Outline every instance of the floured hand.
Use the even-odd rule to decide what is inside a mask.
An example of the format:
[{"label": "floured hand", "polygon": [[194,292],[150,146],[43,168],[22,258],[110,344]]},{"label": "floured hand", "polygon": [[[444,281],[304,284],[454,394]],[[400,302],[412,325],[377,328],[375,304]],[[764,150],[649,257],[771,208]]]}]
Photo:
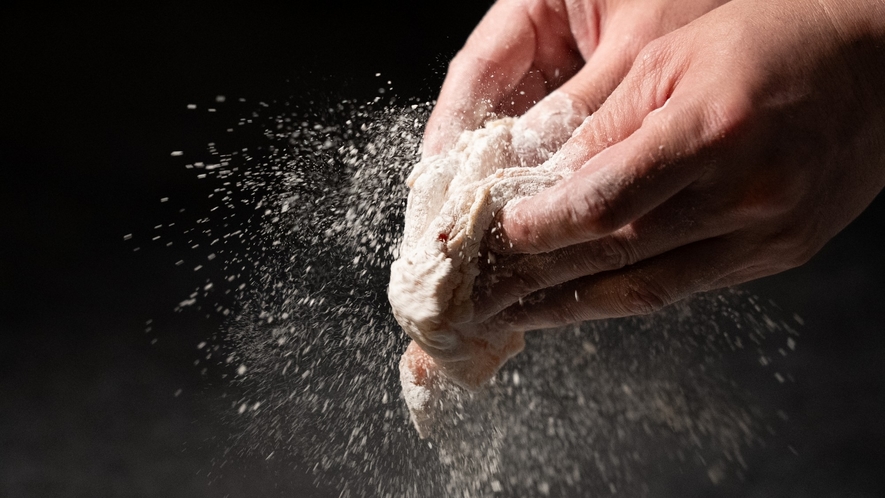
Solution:
[{"label": "floured hand", "polygon": [[586,320],[649,313],[698,291],[717,289],[776,273],[803,264],[871,202],[885,184],[885,7],[881,1],[795,0],[784,2],[736,0],[649,44],[638,56],[629,74],[602,106],[561,149],[562,167],[575,172],[568,181],[522,202],[505,207],[498,217],[506,240],[497,249],[512,254],[504,276],[489,275],[494,281],[475,307],[477,315],[488,318],[497,328],[542,329]]}]

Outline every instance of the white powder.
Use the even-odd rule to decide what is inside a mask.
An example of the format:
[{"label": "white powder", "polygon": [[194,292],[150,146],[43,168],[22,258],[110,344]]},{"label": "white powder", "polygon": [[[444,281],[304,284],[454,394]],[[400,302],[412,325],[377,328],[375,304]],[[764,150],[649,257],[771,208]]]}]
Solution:
[{"label": "white powder", "polygon": [[[314,473],[318,490],[335,490],[340,497],[480,496],[575,496],[678,496],[686,488],[675,485],[694,473],[707,482],[707,469],[724,469],[723,487],[757,460],[763,438],[786,423],[731,379],[733,368],[759,368],[778,393],[792,385],[789,366],[775,348],[791,349],[784,336],[796,334],[764,303],[742,294],[729,293],[698,297],[650,316],[592,322],[559,330],[526,335],[526,350],[508,362],[482,390],[473,393],[452,386],[442,371],[407,366],[396,374],[406,337],[383,303],[389,268],[401,245],[406,173],[415,164],[430,104],[394,106],[341,101],[318,115],[278,105],[259,104],[249,122],[235,130],[268,130],[256,145],[252,132],[229,144],[210,145],[208,153],[188,153],[204,162],[189,165],[205,175],[217,206],[198,213],[180,212],[175,225],[193,256],[173,256],[186,269],[199,262],[225,277],[198,282],[181,312],[225,318],[227,333],[205,338],[200,369],[212,361],[228,376],[217,416],[237,428],[211,474],[244,473],[240,454],[270,456],[281,485],[304,486],[294,469]],[[413,385],[404,395],[428,410],[417,414],[432,423],[432,445],[415,437],[397,392]],[[443,213],[446,193],[437,208],[426,210],[425,231]],[[530,165],[516,146],[519,122],[508,131],[520,165]],[[415,352],[402,359],[435,362],[412,343]],[[445,300],[439,316],[448,321],[456,313]],[[164,244],[135,233],[129,243]],[[769,446],[763,451],[771,458],[792,453]],[[781,385],[772,374],[776,368],[787,381]],[[715,496],[715,488],[698,492]],[[761,355],[768,366],[756,366]],[[461,334],[463,322],[452,326]]]}]

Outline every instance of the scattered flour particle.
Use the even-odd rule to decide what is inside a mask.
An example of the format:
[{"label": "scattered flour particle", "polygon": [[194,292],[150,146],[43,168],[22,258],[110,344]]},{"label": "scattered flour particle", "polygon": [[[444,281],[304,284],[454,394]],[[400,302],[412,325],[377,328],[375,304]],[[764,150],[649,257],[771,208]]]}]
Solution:
[{"label": "scattered flour particle", "polygon": [[123,236],[123,240],[128,240],[132,239],[133,235],[131,234],[127,234]]},{"label": "scattered flour particle", "polygon": [[197,345],[197,349],[202,349],[208,344],[204,341],[202,342],[201,342]]},{"label": "scattered flour particle", "polygon": [[237,374],[240,375],[244,375],[247,369],[247,368],[245,365],[241,364],[237,369]]},{"label": "scattered flour particle", "polygon": [[549,496],[550,490],[549,482],[548,484],[545,480],[544,482],[540,482],[537,487],[540,494],[545,496]]},{"label": "scattered flour particle", "polygon": [[188,104],[187,107],[187,109],[192,110],[197,108],[198,107],[194,104]]},{"label": "scattered flour particle", "polygon": [[226,101],[226,97],[223,95],[218,95],[215,97],[215,101],[219,103],[222,103]]},{"label": "scattered flour particle", "polygon": [[178,397],[182,394],[183,390],[180,388],[176,390],[174,394],[174,397]]},{"label": "scattered flour particle", "polygon": [[500,482],[496,480],[492,480],[490,484],[491,484],[492,491],[496,493],[503,491],[503,488]]},{"label": "scattered flour particle", "polygon": [[171,156],[175,157],[184,155],[183,154],[183,151],[173,151],[172,153],[171,151]]},{"label": "scattered flour particle", "polygon": [[169,197],[164,197],[159,200],[161,201],[159,202],[164,203],[169,201]]},{"label": "scattered flour particle", "polygon": [[787,340],[787,344],[790,350],[795,350],[796,346],[796,341],[792,338],[788,337]]},{"label": "scattered flour particle", "polygon": [[725,477],[724,470],[721,465],[715,465],[707,469],[707,474],[712,484],[717,485],[722,482]]}]

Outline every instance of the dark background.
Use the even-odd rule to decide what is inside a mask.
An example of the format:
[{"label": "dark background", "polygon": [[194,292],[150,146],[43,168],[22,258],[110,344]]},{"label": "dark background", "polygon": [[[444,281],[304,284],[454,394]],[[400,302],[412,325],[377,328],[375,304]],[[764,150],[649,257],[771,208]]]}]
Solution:
[{"label": "dark background", "polygon": [[[200,150],[259,99],[370,98],[380,85],[375,73],[392,82],[396,95],[432,99],[440,86],[446,64],[490,4],[486,1],[433,3],[386,1],[353,3],[315,2],[212,4],[205,2],[85,4],[53,8],[5,2],[0,11],[0,418],[0,496],[338,496],[263,459],[235,458],[219,470],[230,429],[214,417],[222,387],[195,365],[197,343],[219,330],[219,319],[194,312],[173,313],[171,309],[205,278],[173,263],[184,254],[143,239],[155,224],[173,220],[179,209],[205,210],[207,188],[169,152]],[[881,199],[805,267],[749,285],[748,289],[802,316],[806,322],[797,352],[789,357],[797,383],[779,394],[792,417],[785,438],[800,454],[789,461],[758,455],[746,481],[727,493],[736,496],[885,496],[885,263],[879,242],[885,208]],[[686,487],[673,496],[717,496],[708,492]],[[215,104],[215,95],[227,95],[226,104]]]}]

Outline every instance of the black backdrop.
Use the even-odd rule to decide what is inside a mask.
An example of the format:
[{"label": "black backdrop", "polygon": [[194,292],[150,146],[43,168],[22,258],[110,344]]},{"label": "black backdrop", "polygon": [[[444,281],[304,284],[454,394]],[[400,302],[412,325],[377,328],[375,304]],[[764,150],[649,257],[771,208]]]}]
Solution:
[{"label": "black backdrop", "polygon": [[[194,366],[195,344],[218,329],[219,321],[195,313],[173,314],[170,309],[203,280],[173,264],[180,254],[156,245],[123,242],[123,235],[148,233],[153,224],[174,216],[173,209],[205,207],[205,188],[169,151],[203,149],[238,112],[234,98],[251,102],[290,97],[371,98],[379,86],[375,73],[392,82],[396,95],[433,98],[441,83],[445,66],[490,2],[384,2],[314,2],[215,4],[209,2],[91,3],[52,8],[5,1],[0,16],[0,374],[0,496],[336,496],[335,492],[288,473],[283,480],[273,462],[243,458],[221,473],[216,468],[229,428],[212,418],[217,387]],[[881,199],[808,265],[746,287],[803,316],[807,324],[792,366],[798,383],[783,395],[792,417],[790,438],[801,456],[790,462],[760,460],[740,489],[718,490],[712,496],[885,496],[885,263],[877,239],[885,212]],[[205,113],[218,95],[229,97],[216,116]],[[708,496],[686,488],[673,496]]]}]

